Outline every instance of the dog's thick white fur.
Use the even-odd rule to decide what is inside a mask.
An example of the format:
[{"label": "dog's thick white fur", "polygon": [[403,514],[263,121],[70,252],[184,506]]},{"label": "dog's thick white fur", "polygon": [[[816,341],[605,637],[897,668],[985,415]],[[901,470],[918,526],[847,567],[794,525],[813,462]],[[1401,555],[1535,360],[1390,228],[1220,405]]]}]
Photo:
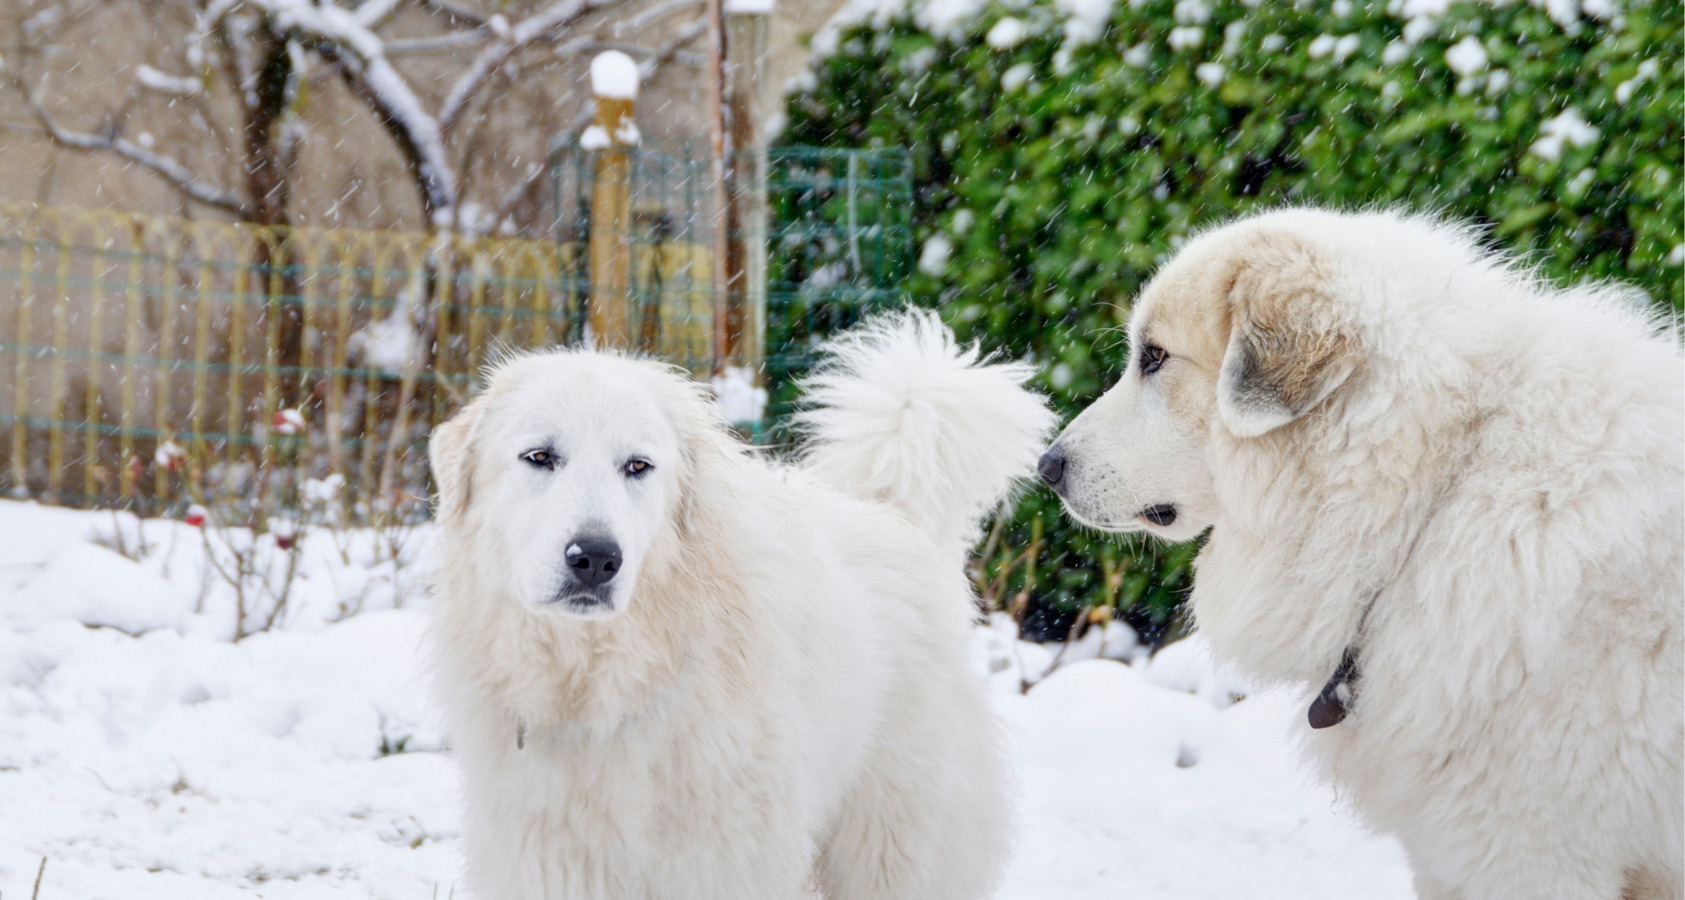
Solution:
[{"label": "dog's thick white fur", "polygon": [[1095,526],[1187,540],[1214,526],[1197,562],[1191,612],[1216,655],[1263,679],[1320,690],[1351,646],[1359,671],[1345,721],[1315,732],[1300,720],[1308,750],[1372,823],[1402,839],[1421,898],[1606,900],[1681,897],[1685,745],[1685,569],[1685,373],[1677,336],[1627,292],[1607,286],[1556,290],[1480,247],[1470,231],[1423,217],[1299,209],[1270,212],[1198,235],[1153,279],[1131,312],[1132,362],[1117,385],[1069,425],[1042,465],[1076,517]]},{"label": "dog's thick white fur", "polygon": [[811,384],[811,448],[802,467],[776,467],[751,454],[716,421],[711,402],[683,373],[652,362],[595,352],[559,351],[516,357],[496,367],[484,392],[432,436],[440,556],[433,635],[449,736],[460,765],[466,802],[467,879],[475,895],[489,900],[652,899],[791,900],[819,891],[827,898],[979,898],[991,892],[1008,852],[1008,772],[979,674],[967,667],[967,643],[975,603],[957,551],[974,538],[980,516],[1030,470],[1054,422],[1040,399],[1022,387],[1028,367],[982,363],[928,314],[906,313],[875,321],[837,344]]}]

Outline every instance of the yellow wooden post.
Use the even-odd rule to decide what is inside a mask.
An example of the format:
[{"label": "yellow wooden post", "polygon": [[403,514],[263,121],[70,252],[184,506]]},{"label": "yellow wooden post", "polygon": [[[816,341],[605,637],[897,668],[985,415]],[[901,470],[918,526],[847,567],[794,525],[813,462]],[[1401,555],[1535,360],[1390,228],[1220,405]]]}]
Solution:
[{"label": "yellow wooden post", "polygon": [[628,55],[615,50],[599,54],[591,64],[592,89],[596,99],[596,119],[580,138],[581,149],[596,152],[592,191],[589,245],[590,291],[588,304],[590,341],[599,346],[630,348],[633,338],[630,320],[631,220],[630,210],[631,148],[639,144],[639,133],[632,116],[638,87],[638,68]]},{"label": "yellow wooden post", "polygon": [[146,250],[144,221],[138,216],[131,216],[127,222],[130,244],[124,347],[120,391],[119,466],[119,495],[123,501],[138,501],[139,480],[143,470],[140,465],[132,465],[131,460],[136,458],[134,438],[138,380],[136,366],[140,351],[140,325],[142,298],[142,261]]},{"label": "yellow wooden post", "polygon": [[31,315],[35,289],[32,283],[38,217],[33,212],[25,217],[21,244],[20,283],[14,342],[13,412],[14,416],[12,442],[13,496],[20,498],[28,496],[28,426],[30,385],[28,379],[30,354],[25,350],[33,341],[34,322]]}]

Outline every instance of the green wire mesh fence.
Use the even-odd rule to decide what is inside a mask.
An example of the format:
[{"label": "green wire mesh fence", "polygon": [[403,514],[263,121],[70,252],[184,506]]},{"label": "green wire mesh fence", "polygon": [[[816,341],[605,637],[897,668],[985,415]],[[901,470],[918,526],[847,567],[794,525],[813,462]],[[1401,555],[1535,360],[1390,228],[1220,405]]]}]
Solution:
[{"label": "green wire mesh fence", "polygon": [[[912,259],[911,209],[912,179],[910,155],[898,148],[870,150],[775,146],[766,150],[766,267],[762,380],[770,398],[757,435],[765,440],[777,434],[794,398],[793,382],[811,364],[816,344],[871,310],[897,303]],[[668,358],[705,378],[714,362],[708,340],[715,306],[712,266],[716,217],[711,192],[713,174],[706,148],[693,144],[648,142],[630,153],[631,267],[629,290],[639,350]],[[551,153],[556,241],[572,250],[566,257],[583,265],[592,224],[590,204],[595,156],[563,142]],[[588,283],[588,273],[572,274],[579,284]]]},{"label": "green wire mesh fence", "polygon": [[910,272],[913,242],[911,227],[912,189],[911,158],[901,149],[857,150],[775,146],[769,153],[768,196],[769,214],[765,376],[769,391],[768,423],[774,435],[795,398],[794,381],[813,361],[816,344],[852,324],[868,312],[904,301],[900,285]]}]

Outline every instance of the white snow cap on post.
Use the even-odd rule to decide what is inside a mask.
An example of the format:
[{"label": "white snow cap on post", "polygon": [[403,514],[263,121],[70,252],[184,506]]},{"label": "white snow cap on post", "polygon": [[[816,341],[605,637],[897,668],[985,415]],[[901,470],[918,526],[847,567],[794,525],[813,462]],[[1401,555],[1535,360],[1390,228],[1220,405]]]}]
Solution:
[{"label": "white snow cap on post", "polygon": [[639,73],[637,65],[630,56],[620,51],[610,50],[598,54],[592,61],[590,68],[592,91],[595,96],[631,100],[636,100],[639,86]]},{"label": "white snow cap on post", "polygon": [[770,15],[773,10],[774,0],[725,0],[724,9],[725,14],[747,14]]}]

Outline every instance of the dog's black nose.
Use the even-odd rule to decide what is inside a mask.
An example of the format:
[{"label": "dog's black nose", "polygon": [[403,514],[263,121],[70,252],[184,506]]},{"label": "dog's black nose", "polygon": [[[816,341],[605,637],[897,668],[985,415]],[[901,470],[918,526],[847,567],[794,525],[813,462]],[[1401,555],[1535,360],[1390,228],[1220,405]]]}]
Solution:
[{"label": "dog's black nose", "polygon": [[1050,486],[1057,486],[1062,478],[1064,471],[1065,459],[1059,448],[1055,446],[1047,451],[1039,460],[1037,470],[1041,478]]},{"label": "dog's black nose", "polygon": [[620,569],[622,562],[622,553],[617,543],[611,539],[596,537],[580,537],[569,543],[565,552],[566,563],[576,579],[584,586],[591,587],[606,583],[613,579]]}]

